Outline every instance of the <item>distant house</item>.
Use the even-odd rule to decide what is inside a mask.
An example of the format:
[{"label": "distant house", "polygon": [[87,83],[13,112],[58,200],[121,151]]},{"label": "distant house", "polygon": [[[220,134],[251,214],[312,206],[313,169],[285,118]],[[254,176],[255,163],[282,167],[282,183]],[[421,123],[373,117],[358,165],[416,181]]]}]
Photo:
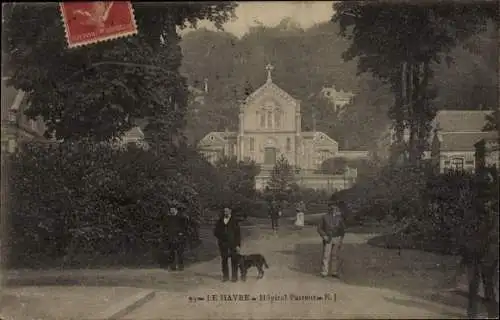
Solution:
[{"label": "distant house", "polygon": [[355,95],[351,92],[347,92],[342,90],[337,90],[334,85],[331,87],[323,87],[321,91],[321,95],[332,103],[336,112],[340,112],[343,108],[351,102],[354,96]]},{"label": "distant house", "polygon": [[[475,149],[474,144],[482,139],[498,135],[498,132],[484,132],[483,129],[486,123],[486,116],[492,113],[492,111],[486,110],[442,110],[437,112],[436,116],[432,122],[429,139],[429,149],[424,152],[423,158],[431,161],[437,171],[443,172],[451,168],[462,168],[465,170],[474,170],[475,163],[474,156]],[[388,126],[382,133],[376,143],[376,153],[379,158],[387,160],[390,153],[390,148],[396,141],[396,134],[393,126]],[[409,138],[409,131],[405,130],[403,139],[406,143]]]},{"label": "distant house", "polygon": [[27,95],[24,91],[16,89],[7,85],[8,77],[2,77],[1,118],[2,127],[1,144],[1,148],[2,152],[7,152],[11,153],[16,151],[19,145],[24,142],[35,139],[42,141],[48,141],[43,136],[46,130],[45,124],[41,118],[34,120],[29,119],[24,113],[28,105]]},{"label": "distant house", "polygon": [[455,170],[465,170],[470,172],[474,172],[476,165],[475,153],[476,149],[475,145],[482,140],[498,139],[498,131],[493,131],[485,132],[483,129],[486,123],[486,116],[493,111],[482,111],[478,110],[470,111],[447,110],[440,111],[433,122],[433,131],[431,147],[431,162],[436,172],[442,173],[452,169]]},{"label": "distant house", "polygon": [[121,139],[119,140],[118,145],[120,146],[124,146],[128,145],[132,143],[139,147],[143,148],[147,148],[148,146],[145,140],[145,137],[143,131],[145,125],[146,124],[141,122],[141,123],[127,131]]}]

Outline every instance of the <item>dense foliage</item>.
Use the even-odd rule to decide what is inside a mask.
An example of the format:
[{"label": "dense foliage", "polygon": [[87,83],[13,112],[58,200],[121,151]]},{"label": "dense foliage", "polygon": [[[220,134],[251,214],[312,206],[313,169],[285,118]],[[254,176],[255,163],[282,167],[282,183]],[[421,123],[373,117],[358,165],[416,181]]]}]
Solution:
[{"label": "dense foliage", "polygon": [[216,164],[216,169],[222,182],[221,184],[222,188],[217,198],[218,201],[214,203],[212,207],[220,211],[226,206],[232,208],[235,213],[244,217],[252,214],[253,211],[257,209],[255,205],[256,196],[255,183],[255,178],[259,173],[259,168],[252,162],[237,161],[236,157],[226,157],[219,160]]},{"label": "dense foliage", "polygon": [[286,200],[288,199],[293,190],[295,182],[295,171],[292,165],[291,166],[285,156],[280,156],[277,160],[271,172],[270,178],[266,187],[269,194],[273,199]]},{"label": "dense foliage", "polygon": [[[371,72],[356,74],[358,58],[343,62],[342,53],[348,49],[351,41],[338,35],[339,27],[338,23],[322,23],[307,29],[302,29],[284,20],[278,27],[254,27],[241,39],[227,32],[217,32],[200,29],[186,34],[181,42],[184,57],[181,69],[188,79],[189,84],[199,89],[204,89],[204,78],[208,79],[208,93],[204,94],[206,101],[205,105],[195,104],[190,105],[187,120],[189,141],[194,143],[211,131],[235,130],[238,122],[238,101],[263,84],[266,76],[265,65],[270,62],[274,65],[273,81],[302,102],[302,130],[313,130],[313,113],[316,120],[316,129],[327,133],[340,144],[340,148],[363,150],[373,148],[373,142],[390,123],[388,112],[395,102],[395,96],[389,83],[384,83]],[[497,103],[497,28],[490,22],[485,30],[474,34],[460,46],[453,47],[447,55],[455,62],[449,66],[445,61],[430,63],[434,75],[429,80],[430,86],[440,94],[429,102],[435,110],[448,109],[492,109]],[[332,103],[320,93],[323,86],[333,86],[356,94],[353,101],[341,112],[335,112]],[[373,33],[375,29],[368,25],[369,31]],[[395,64],[390,59],[390,67]]]},{"label": "dense foliage", "polygon": [[5,64],[11,85],[28,93],[30,103],[26,113],[32,118],[42,116],[48,127],[47,134],[64,140],[86,138],[101,141],[120,136],[134,125],[137,119],[148,119],[150,123],[146,130],[148,139],[152,145],[166,140],[169,135],[183,129],[187,100],[186,80],[179,73],[182,56],[176,28],[194,24],[201,19],[213,20],[218,26],[229,19],[236,5],[230,2],[218,3],[155,4],[138,2],[133,4],[139,34],[132,37],[127,37],[72,49],[67,48],[63,23],[57,3],[37,4],[11,3],[4,6],[2,24],[5,43],[2,49],[6,59]]},{"label": "dense foliage", "polygon": [[[483,228],[485,234],[492,231],[484,229],[486,224],[494,225],[494,220],[498,220],[498,173],[495,168],[487,168],[483,173],[476,175],[471,173],[452,171],[442,174],[434,174],[430,171],[424,171],[419,168],[408,166],[385,168],[375,175],[366,178],[359,182],[354,188],[340,192],[341,197],[347,202],[351,210],[350,222],[359,223],[376,220],[387,220],[394,224],[394,233],[375,238],[370,243],[394,248],[409,247],[445,253],[457,253],[458,247],[478,239],[477,232],[478,228]],[[492,234],[493,239],[498,239],[498,234]],[[481,209],[488,206],[488,210]]]},{"label": "dense foliage", "polygon": [[[431,102],[436,96],[436,91],[431,82],[434,74],[433,68],[445,58],[449,61],[451,50],[464,41],[469,40],[471,36],[486,30],[487,25],[499,18],[498,6],[493,2],[464,3],[456,1],[423,5],[361,2],[339,2],[334,4],[335,13],[333,20],[339,23],[341,35],[351,40],[350,46],[343,54],[344,59],[348,61],[357,58],[359,73],[369,72],[390,85],[395,97],[395,101],[388,113],[395,125],[398,142],[404,144],[412,164],[418,164],[424,151],[427,147],[427,141],[430,129],[430,123],[435,116],[437,109]],[[408,141],[403,140],[405,129],[409,134]]]},{"label": "dense foliage", "polygon": [[184,146],[173,149],[170,154],[160,156],[153,152],[139,148],[132,144],[120,149],[106,144],[69,143],[49,144],[27,143],[21,152],[12,155],[9,160],[11,174],[9,178],[10,243],[11,257],[20,263],[26,259],[33,263],[44,257],[71,257],[79,253],[101,254],[106,253],[120,254],[138,248],[148,253],[161,238],[162,217],[172,205],[178,207],[182,213],[201,223],[212,218],[226,206],[233,207],[238,214],[248,215],[247,211],[255,201],[255,176],[258,172],[253,164],[241,163],[231,160],[214,167],[206,161],[195,151]]}]

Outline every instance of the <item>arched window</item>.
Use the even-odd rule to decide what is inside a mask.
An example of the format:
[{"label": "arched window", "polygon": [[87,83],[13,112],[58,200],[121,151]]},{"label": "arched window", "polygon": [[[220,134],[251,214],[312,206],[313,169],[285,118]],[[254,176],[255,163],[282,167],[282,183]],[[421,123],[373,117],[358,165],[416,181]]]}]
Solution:
[{"label": "arched window", "polygon": [[263,128],[264,128],[266,123],[265,120],[265,112],[261,112],[260,115],[260,127]]},{"label": "arched window", "polygon": [[279,110],[278,109],[275,113],[275,126],[276,128],[280,128],[281,126],[281,111]]},{"label": "arched window", "polygon": [[272,128],[273,124],[272,113],[272,111],[268,111],[267,114],[268,119],[267,120],[267,126],[268,128]]}]

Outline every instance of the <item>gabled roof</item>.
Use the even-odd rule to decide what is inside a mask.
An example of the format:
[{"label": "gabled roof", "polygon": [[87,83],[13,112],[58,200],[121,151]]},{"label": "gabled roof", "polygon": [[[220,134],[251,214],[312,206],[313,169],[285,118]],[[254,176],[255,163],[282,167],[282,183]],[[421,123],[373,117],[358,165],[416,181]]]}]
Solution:
[{"label": "gabled roof", "polygon": [[326,133],[319,131],[315,131],[317,132],[302,132],[301,135],[304,139],[313,139],[313,141],[317,143],[321,143],[326,142],[324,143],[330,142],[338,145],[338,142],[337,142],[326,134]]},{"label": "gabled roof", "polygon": [[436,124],[441,132],[481,132],[486,123],[486,116],[493,112],[490,110],[440,110],[437,114],[433,122],[433,128],[436,128]]},{"label": "gabled roof", "polygon": [[237,132],[228,131],[224,131],[222,132],[213,132],[213,133],[218,135],[223,139],[228,140],[226,139],[236,138],[237,136]]},{"label": "gabled roof", "polygon": [[297,103],[298,101],[285,91],[279,87],[270,80],[267,81],[267,82],[256,90],[245,99],[245,103],[248,104],[265,94],[266,92],[270,92],[274,95],[282,98],[286,100],[290,101],[294,103]]},{"label": "gabled roof", "polygon": [[237,132],[225,131],[221,132],[211,132],[206,135],[202,138],[198,144],[198,145],[202,146],[203,145],[205,146],[210,145],[216,142],[220,143],[224,143],[229,140],[236,139],[237,137]]},{"label": "gabled roof", "polygon": [[453,132],[449,133],[443,132],[439,134],[440,146],[440,151],[475,151],[474,145],[478,142],[483,139],[494,138],[498,138],[498,134],[496,131],[492,132]]},{"label": "gabled roof", "polygon": [[123,140],[129,141],[134,140],[140,140],[144,139],[144,134],[140,127],[138,126],[132,128],[125,133],[123,137]]}]

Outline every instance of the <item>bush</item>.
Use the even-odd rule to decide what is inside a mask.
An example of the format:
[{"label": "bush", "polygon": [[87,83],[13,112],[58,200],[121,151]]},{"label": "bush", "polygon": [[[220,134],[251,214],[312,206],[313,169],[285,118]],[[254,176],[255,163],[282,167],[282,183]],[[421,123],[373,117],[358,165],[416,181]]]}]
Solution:
[{"label": "bush", "polygon": [[[497,228],[494,223],[498,221],[498,175],[493,169],[474,175],[462,172],[451,172],[444,174],[427,176],[422,187],[422,182],[417,183],[419,196],[413,198],[413,205],[419,206],[419,210],[410,210],[406,216],[403,228],[399,228],[394,233],[373,239],[370,243],[374,245],[380,245],[390,248],[400,247],[405,248],[413,248],[449,254],[456,254],[460,249],[467,248],[467,250],[480,250],[489,244],[490,240],[498,241]],[[400,202],[393,201],[390,206],[401,206]],[[399,214],[398,220],[402,221]]]},{"label": "bush", "polygon": [[[178,207],[188,215],[195,218],[201,213],[197,195],[199,184],[193,183],[189,176],[182,174],[186,169],[186,164],[171,156],[157,156],[152,153],[130,145],[125,149],[114,149],[105,145],[92,145],[83,143],[41,144],[33,142],[26,145],[22,152],[12,155],[9,160],[12,174],[9,178],[10,229],[9,246],[14,258],[21,260],[37,260],[43,257],[60,257],[83,252],[98,253],[123,252],[135,247],[149,248],[161,239],[161,216],[173,205]],[[182,154],[180,149],[174,154]]]}]

